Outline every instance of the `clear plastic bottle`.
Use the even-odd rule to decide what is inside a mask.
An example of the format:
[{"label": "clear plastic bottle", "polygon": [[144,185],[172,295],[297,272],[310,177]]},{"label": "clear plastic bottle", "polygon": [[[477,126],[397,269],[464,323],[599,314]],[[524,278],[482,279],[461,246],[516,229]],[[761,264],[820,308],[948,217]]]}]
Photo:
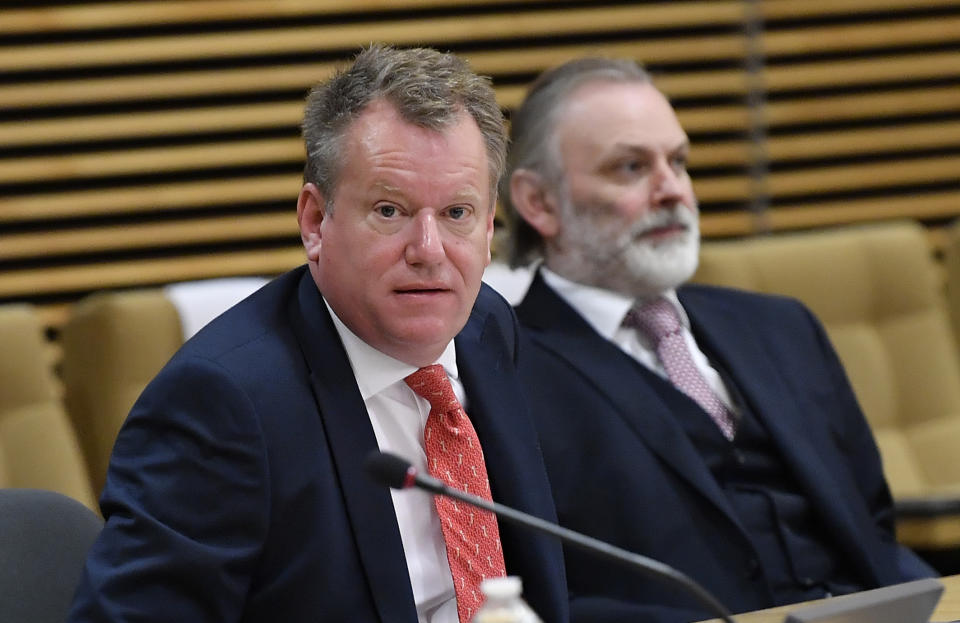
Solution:
[{"label": "clear plastic bottle", "polygon": [[520,578],[515,576],[488,578],[481,583],[481,590],[484,596],[484,602],[473,618],[471,623],[543,623],[537,615],[521,597],[522,589],[522,583]]}]

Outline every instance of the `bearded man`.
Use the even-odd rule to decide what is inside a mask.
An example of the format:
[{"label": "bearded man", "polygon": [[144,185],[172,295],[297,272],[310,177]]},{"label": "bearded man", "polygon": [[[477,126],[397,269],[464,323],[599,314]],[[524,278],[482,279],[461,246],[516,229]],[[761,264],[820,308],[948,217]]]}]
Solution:
[{"label": "bearded man", "polygon": [[[511,256],[515,265],[542,258],[527,295],[518,307],[525,358],[519,369],[535,417],[561,524],[677,567],[706,587],[736,613],[889,585],[935,574],[914,554],[896,543],[892,503],[873,438],[835,353],[817,319],[796,300],[725,289],[684,285],[696,269],[699,246],[698,209],[687,167],[689,141],[670,104],[643,69],[631,61],[580,58],[543,74],[511,120],[512,148],[502,194],[514,217]],[[707,618],[685,594],[578,551],[565,552],[572,621],[689,621]]]}]

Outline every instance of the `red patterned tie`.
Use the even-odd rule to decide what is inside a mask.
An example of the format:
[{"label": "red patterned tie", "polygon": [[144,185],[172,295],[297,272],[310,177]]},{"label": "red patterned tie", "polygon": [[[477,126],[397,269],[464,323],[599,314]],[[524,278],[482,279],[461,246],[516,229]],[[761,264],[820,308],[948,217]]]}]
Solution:
[{"label": "red patterned tie", "polygon": [[[491,494],[482,451],[475,430],[455,395],[446,373],[441,365],[436,364],[420,369],[404,379],[412,390],[430,403],[431,407],[424,431],[425,446],[429,474],[455,488],[491,501]],[[491,513],[470,507],[443,496],[435,496],[434,501],[441,523],[456,594],[460,623],[468,623],[483,601],[479,586],[483,578],[505,576],[505,568],[496,517]]]},{"label": "red patterned tie", "polygon": [[676,309],[669,301],[661,297],[629,311],[623,325],[638,328],[649,336],[656,345],[658,356],[673,384],[695,401],[710,415],[728,440],[732,440],[735,434],[735,423],[732,415],[709,385],[697,367],[684,340],[680,319]]}]

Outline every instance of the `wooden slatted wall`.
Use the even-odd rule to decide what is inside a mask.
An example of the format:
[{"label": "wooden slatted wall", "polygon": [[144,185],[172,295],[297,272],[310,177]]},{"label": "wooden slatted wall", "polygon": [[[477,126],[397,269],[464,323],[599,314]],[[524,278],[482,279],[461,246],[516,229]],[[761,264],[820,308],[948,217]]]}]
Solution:
[{"label": "wooden slatted wall", "polygon": [[[31,2],[0,9],[0,301],[26,300],[39,304],[52,328],[62,323],[71,302],[95,289],[129,287],[217,276],[278,273],[303,261],[293,214],[303,160],[297,126],[305,92],[368,41],[428,45],[464,54],[478,71],[493,76],[499,99],[507,112],[521,100],[526,85],[540,70],[588,52],[631,57],[644,61],[673,100],[694,144],[692,166],[707,237],[746,235],[762,231],[911,216],[936,226],[960,214],[960,0],[741,0],[581,2],[550,0],[170,0],[162,2]],[[759,71],[747,72],[749,53],[762,55]]]}]

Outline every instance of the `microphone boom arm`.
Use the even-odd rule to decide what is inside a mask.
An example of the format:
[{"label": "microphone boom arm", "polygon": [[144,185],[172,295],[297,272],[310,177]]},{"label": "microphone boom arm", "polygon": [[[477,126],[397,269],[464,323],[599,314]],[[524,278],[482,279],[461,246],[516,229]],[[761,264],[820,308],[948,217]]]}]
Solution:
[{"label": "microphone boom arm", "polygon": [[477,497],[447,486],[435,478],[421,474],[410,474],[418,486],[433,493],[450,497],[491,512],[502,518],[522,526],[548,533],[566,543],[588,552],[600,554],[610,559],[640,571],[649,578],[669,580],[696,598],[704,607],[726,623],[734,623],[731,614],[713,595],[685,574],[669,566],[650,558],[618,547],[564,527],[500,504]]}]

